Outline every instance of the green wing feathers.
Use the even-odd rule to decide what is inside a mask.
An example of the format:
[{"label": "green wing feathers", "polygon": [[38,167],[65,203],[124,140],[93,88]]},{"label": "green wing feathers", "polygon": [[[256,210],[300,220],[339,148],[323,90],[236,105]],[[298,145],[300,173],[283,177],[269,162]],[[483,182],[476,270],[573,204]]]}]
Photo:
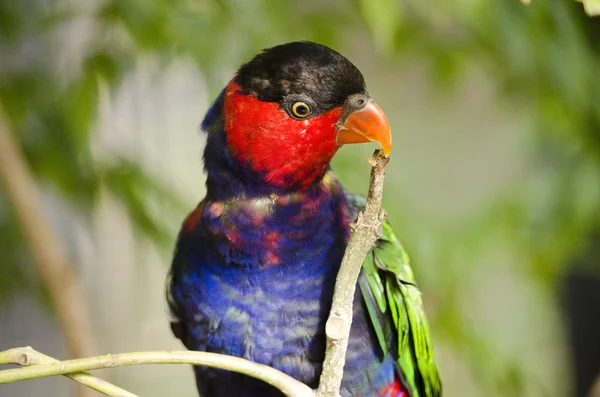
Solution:
[{"label": "green wing feathers", "polygon": [[359,284],[380,345],[384,354],[394,354],[402,371],[404,383],[411,389],[411,397],[441,397],[441,383],[437,367],[433,355],[429,327],[423,307],[420,292],[417,287],[407,254],[393,232],[389,223],[384,221],[382,235],[363,263],[363,272],[359,280]]}]

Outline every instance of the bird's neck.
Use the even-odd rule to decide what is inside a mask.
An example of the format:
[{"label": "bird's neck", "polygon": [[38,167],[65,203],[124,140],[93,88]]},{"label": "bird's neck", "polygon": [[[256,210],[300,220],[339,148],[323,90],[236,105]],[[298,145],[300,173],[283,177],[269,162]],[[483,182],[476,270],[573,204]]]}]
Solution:
[{"label": "bird's neck", "polygon": [[[304,165],[295,164],[293,159],[281,166],[281,170],[275,169],[268,173],[254,170],[251,165],[242,163],[232,153],[228,146],[226,133],[221,128],[209,133],[204,153],[204,164],[207,177],[206,184],[208,197],[215,200],[226,200],[241,196],[253,198],[275,195],[279,196],[317,190],[325,175],[330,168],[327,162]],[[286,180],[290,183],[272,183],[268,182],[269,177],[275,174],[279,175],[281,180]],[[294,172],[292,168],[301,166],[303,171]]]},{"label": "bird's neck", "polygon": [[[272,125],[255,124],[249,116],[239,115],[233,120],[226,118],[233,118],[231,110],[226,117],[224,113],[225,98],[231,84],[219,96],[208,111],[201,128],[208,133],[204,154],[204,164],[207,175],[207,197],[216,200],[224,200],[241,196],[252,198],[273,195],[281,195],[314,189],[319,185],[329,168],[329,163],[337,150],[333,125],[339,117],[339,109],[321,116],[308,125],[302,124],[303,131],[296,131],[299,127],[296,120],[293,124],[279,123]],[[261,102],[251,97],[243,96],[244,100],[253,101],[254,111],[260,113],[267,121],[281,116],[282,111],[274,104]],[[285,142],[273,141],[257,132],[269,128],[275,136],[286,135]],[[262,111],[258,106],[268,107]],[[225,124],[229,126],[226,132]]]},{"label": "bird's neck", "polygon": [[331,246],[344,246],[349,236],[349,225],[351,221],[343,190],[332,173],[328,172],[319,183],[305,191],[266,195],[251,197],[238,196],[223,200],[207,197],[201,210],[202,219],[208,238],[214,241],[213,245],[229,264],[249,268],[270,268],[282,266],[292,266],[297,268],[324,264]]},{"label": "bird's neck", "polygon": [[206,239],[221,258],[225,258],[226,265],[240,265],[244,268],[290,266],[299,269],[309,265],[322,265],[332,245],[345,246],[345,241],[349,236],[350,218],[344,192],[326,163],[314,170],[309,178],[304,180],[301,186],[291,183],[287,185],[267,183],[264,174],[256,171],[236,158],[230,149],[224,129],[224,117],[222,111],[225,92],[224,90],[208,112],[201,127],[208,133],[204,156],[204,163],[207,176],[207,195],[201,206],[192,214],[189,229],[195,228],[194,224],[201,218]]}]

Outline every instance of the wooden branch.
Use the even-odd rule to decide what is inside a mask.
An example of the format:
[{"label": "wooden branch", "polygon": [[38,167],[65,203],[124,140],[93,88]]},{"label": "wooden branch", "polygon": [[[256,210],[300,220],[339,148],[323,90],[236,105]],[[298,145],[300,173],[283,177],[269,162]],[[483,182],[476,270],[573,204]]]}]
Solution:
[{"label": "wooden branch", "polygon": [[[58,363],[60,361],[36,351],[30,347],[19,348],[11,349],[0,353],[0,364],[14,364],[26,366],[45,364]],[[86,372],[76,372],[63,375],[81,384],[108,396],[117,397],[136,397],[138,396],[114,385],[100,378],[94,376]]]},{"label": "wooden branch", "polygon": [[62,248],[62,244],[52,230],[42,208],[35,180],[10,128],[0,105],[0,181],[3,185],[5,194],[9,202],[14,209],[35,259],[38,274],[48,289],[63,330],[69,357],[83,357],[95,354],[96,350],[88,308],[75,271]]},{"label": "wooden branch", "polygon": [[[88,308],[75,269],[70,263],[60,241],[53,232],[43,210],[36,187],[36,182],[19,146],[11,131],[0,103],[0,180],[9,203],[13,207],[32,252],[38,274],[49,292],[56,313],[62,328],[69,357],[83,357],[93,355],[97,352]],[[76,393],[81,397],[89,395],[88,389],[80,387]]]},{"label": "wooden branch", "polygon": [[[51,376],[73,374],[91,370],[145,364],[181,364],[200,365],[228,370],[244,374],[263,381],[279,389],[288,397],[313,397],[314,393],[312,389],[288,375],[271,367],[253,362],[242,358],[213,353],[190,351],[156,351],[152,352],[141,352],[125,353],[62,361],[0,371],[0,384]],[[33,349],[27,347],[8,350],[0,353],[0,363],[6,362],[7,357],[19,357],[18,361],[28,362],[35,359],[32,353],[39,354]],[[119,394],[108,394],[112,396],[122,396]]]},{"label": "wooden branch", "polygon": [[366,207],[364,212],[359,213],[357,220],[353,225],[353,231],[346,249],[336,281],[331,311],[326,326],[326,334],[327,338],[325,358],[318,388],[315,394],[319,397],[338,397],[343,375],[343,371],[351,324],[352,323],[353,303],[358,277],[364,260],[368,253],[379,237],[382,223],[385,218],[385,212],[381,209],[384,177],[384,168],[390,159],[384,157],[382,151],[378,150],[370,161],[372,168]]}]

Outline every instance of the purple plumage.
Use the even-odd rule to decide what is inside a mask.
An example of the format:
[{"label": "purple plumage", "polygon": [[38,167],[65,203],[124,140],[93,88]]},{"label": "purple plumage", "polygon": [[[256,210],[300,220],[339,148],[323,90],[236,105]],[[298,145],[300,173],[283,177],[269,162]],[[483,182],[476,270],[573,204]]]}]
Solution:
[{"label": "purple plumage", "polygon": [[[324,326],[331,303],[335,278],[349,235],[349,225],[355,213],[348,208],[345,195],[332,174],[328,172],[321,182],[305,193],[292,193],[273,200],[261,198],[203,202],[188,218],[181,233],[172,270],[171,297],[174,313],[184,322],[173,324],[177,334],[189,349],[230,354],[275,367],[313,387],[317,385],[325,350]],[[342,395],[348,396],[361,392],[366,396],[395,378],[394,360],[384,365],[361,298],[357,292],[354,319]],[[196,367],[198,386],[202,396],[281,396],[273,388],[257,380],[225,371]]]}]

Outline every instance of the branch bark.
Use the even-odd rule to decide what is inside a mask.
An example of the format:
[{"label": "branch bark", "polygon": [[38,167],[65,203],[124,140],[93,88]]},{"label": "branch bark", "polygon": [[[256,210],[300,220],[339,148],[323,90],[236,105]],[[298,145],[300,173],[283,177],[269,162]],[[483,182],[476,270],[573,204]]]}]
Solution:
[{"label": "branch bark", "polygon": [[[95,355],[96,347],[89,312],[76,272],[62,248],[61,242],[53,232],[43,211],[32,173],[15,139],[0,105],[0,180],[7,198],[15,212],[34,256],[37,272],[48,290],[63,330],[66,346],[70,357],[82,357]],[[79,396],[87,395],[86,389],[79,389]]]},{"label": "branch bark", "polygon": [[[14,364],[26,366],[37,365],[43,365],[61,362],[53,358],[36,351],[30,347],[19,348],[11,349],[0,353],[0,364]],[[138,396],[114,385],[100,378],[94,376],[86,372],[67,373],[65,376],[87,387],[109,396],[116,397],[136,397]]]},{"label": "branch bark", "polygon": [[[73,374],[91,370],[145,364],[182,364],[199,365],[229,370],[247,375],[263,381],[279,389],[288,397],[314,397],[313,390],[304,384],[288,375],[271,367],[253,362],[242,358],[212,353],[191,351],[156,351],[154,352],[141,352],[125,353],[62,361],[26,367],[0,371],[0,384],[51,376]],[[7,358],[17,356],[19,361],[28,362],[35,359],[32,353],[39,354],[32,349],[27,347],[8,350],[0,353],[0,363],[6,362]],[[108,394],[112,396],[121,396],[118,394]]]},{"label": "branch bark", "polygon": [[353,226],[353,231],[346,249],[336,281],[331,311],[326,326],[326,350],[322,373],[316,395],[320,397],[338,397],[343,375],[343,371],[351,324],[352,323],[353,303],[358,278],[363,262],[369,251],[375,243],[380,234],[380,229],[386,213],[381,208],[383,191],[384,175],[384,169],[390,159],[383,157],[382,151],[378,150],[369,161],[372,167],[369,190],[365,210],[359,214],[357,219]]}]

